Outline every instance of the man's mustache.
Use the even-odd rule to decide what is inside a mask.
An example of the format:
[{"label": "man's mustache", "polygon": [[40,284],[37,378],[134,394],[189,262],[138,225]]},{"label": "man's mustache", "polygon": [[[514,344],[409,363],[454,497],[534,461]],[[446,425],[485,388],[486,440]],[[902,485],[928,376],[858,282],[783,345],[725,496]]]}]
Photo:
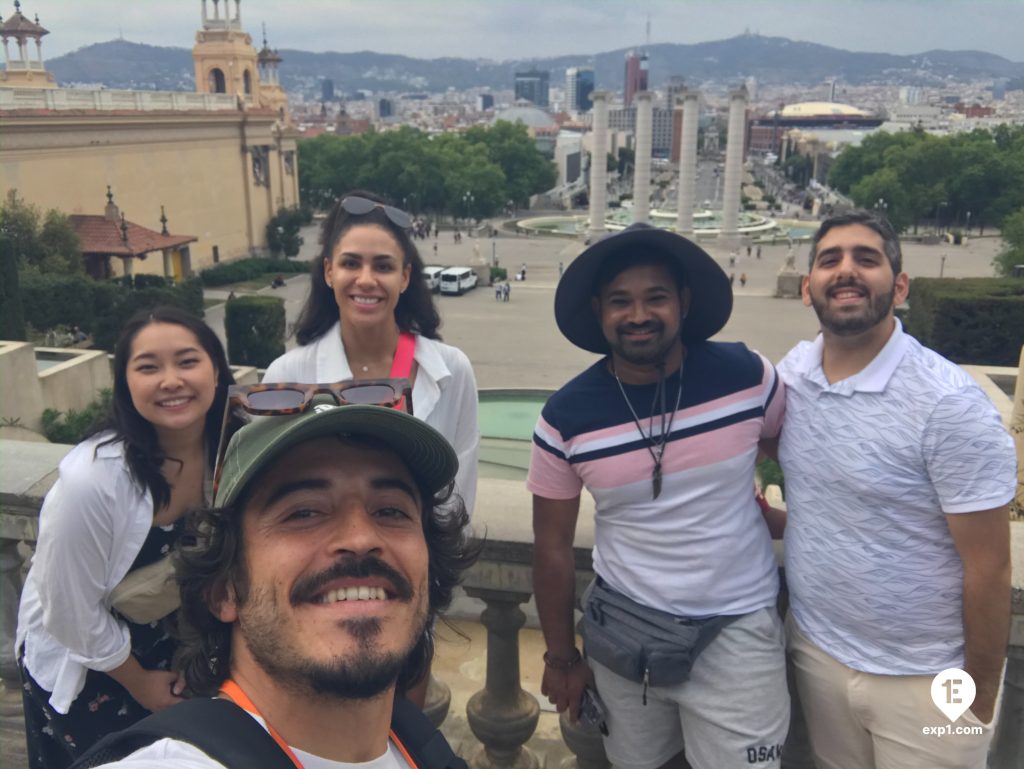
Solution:
[{"label": "man's mustache", "polygon": [[657,321],[652,320],[639,324],[631,323],[625,323],[620,325],[617,329],[619,333],[637,333],[656,332],[662,330],[663,324]]},{"label": "man's mustache", "polygon": [[326,585],[335,580],[343,578],[358,578],[381,577],[389,582],[389,590],[398,600],[409,601],[413,595],[412,585],[399,572],[377,557],[372,555],[359,558],[347,557],[337,561],[330,567],[321,572],[301,578],[293,587],[288,596],[293,606],[313,601]]}]

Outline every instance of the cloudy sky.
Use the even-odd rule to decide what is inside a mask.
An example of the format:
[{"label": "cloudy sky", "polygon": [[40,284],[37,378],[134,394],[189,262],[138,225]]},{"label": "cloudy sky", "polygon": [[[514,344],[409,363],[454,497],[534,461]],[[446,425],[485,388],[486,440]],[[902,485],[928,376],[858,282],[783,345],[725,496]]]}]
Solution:
[{"label": "cloudy sky", "polygon": [[[854,50],[909,54],[936,48],[986,51],[1024,62],[1024,0],[716,0],[241,0],[242,24],[258,42],[263,21],[273,48],[347,52],[365,50],[427,58],[443,57],[506,59],[594,53],[644,44],[649,13],[651,43],[690,43],[728,38],[748,31]],[[34,15],[52,32],[44,41],[44,57],[53,57],[89,44],[118,38],[156,45],[191,47],[200,18],[201,0],[22,0],[23,13]],[[0,0],[0,13],[5,19],[13,12],[13,0]]]}]

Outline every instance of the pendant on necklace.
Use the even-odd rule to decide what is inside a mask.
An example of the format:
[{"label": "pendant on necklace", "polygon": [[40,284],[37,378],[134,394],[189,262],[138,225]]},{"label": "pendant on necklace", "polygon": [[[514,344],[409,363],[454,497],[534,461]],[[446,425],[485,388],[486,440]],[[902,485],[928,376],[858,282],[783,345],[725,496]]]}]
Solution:
[{"label": "pendant on necklace", "polygon": [[652,475],[653,499],[657,499],[661,493],[662,485],[661,461],[657,461],[654,466],[654,469]]},{"label": "pendant on necklace", "polygon": [[361,367],[362,372],[365,373],[369,371],[369,367],[364,365],[364,366]]}]

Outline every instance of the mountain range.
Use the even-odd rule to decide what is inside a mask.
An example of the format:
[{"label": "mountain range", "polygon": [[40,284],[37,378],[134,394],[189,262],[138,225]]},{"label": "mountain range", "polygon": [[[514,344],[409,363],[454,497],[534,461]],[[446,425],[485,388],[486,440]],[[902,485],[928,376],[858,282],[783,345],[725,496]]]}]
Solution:
[{"label": "mountain range", "polygon": [[[855,52],[783,38],[748,34],[724,40],[692,44],[653,44],[643,49],[649,56],[650,87],[657,88],[676,75],[696,86],[707,81],[736,82],[751,75],[763,84],[816,84],[833,77],[850,84],[888,83],[933,86],[951,81],[1005,80],[1024,81],[1024,64],[985,52],[935,50],[913,55]],[[319,97],[319,80],[333,79],[336,92],[344,94],[363,89],[377,92],[442,91],[451,88],[511,89],[515,72],[531,68],[549,70],[553,85],[562,85],[566,67],[593,66],[598,89],[618,90],[622,86],[625,48],[586,56],[567,56],[502,62],[453,58],[422,59],[365,51],[346,53],[331,52],[317,53],[282,48],[281,81],[286,90]],[[87,46],[46,62],[60,83],[97,83],[109,88],[176,90],[194,88],[193,66],[190,49],[145,45],[118,40]]]}]

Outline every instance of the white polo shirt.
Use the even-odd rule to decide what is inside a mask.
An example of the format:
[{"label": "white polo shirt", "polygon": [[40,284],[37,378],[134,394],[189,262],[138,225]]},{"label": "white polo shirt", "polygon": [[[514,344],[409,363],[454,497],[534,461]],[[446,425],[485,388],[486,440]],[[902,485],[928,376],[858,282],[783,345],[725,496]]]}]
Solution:
[{"label": "white polo shirt", "polygon": [[785,563],[792,610],[799,626],[819,647],[850,668],[877,674],[929,674],[963,664],[962,567],[944,516],[986,510],[1010,503],[1016,488],[1016,457],[1013,443],[992,403],[966,372],[904,333],[898,319],[892,336],[873,361],[855,376],[829,385],[822,368],[823,337],[796,345],[777,368],[787,387],[786,420],[780,442],[780,460],[785,474],[788,519],[785,536]]}]

